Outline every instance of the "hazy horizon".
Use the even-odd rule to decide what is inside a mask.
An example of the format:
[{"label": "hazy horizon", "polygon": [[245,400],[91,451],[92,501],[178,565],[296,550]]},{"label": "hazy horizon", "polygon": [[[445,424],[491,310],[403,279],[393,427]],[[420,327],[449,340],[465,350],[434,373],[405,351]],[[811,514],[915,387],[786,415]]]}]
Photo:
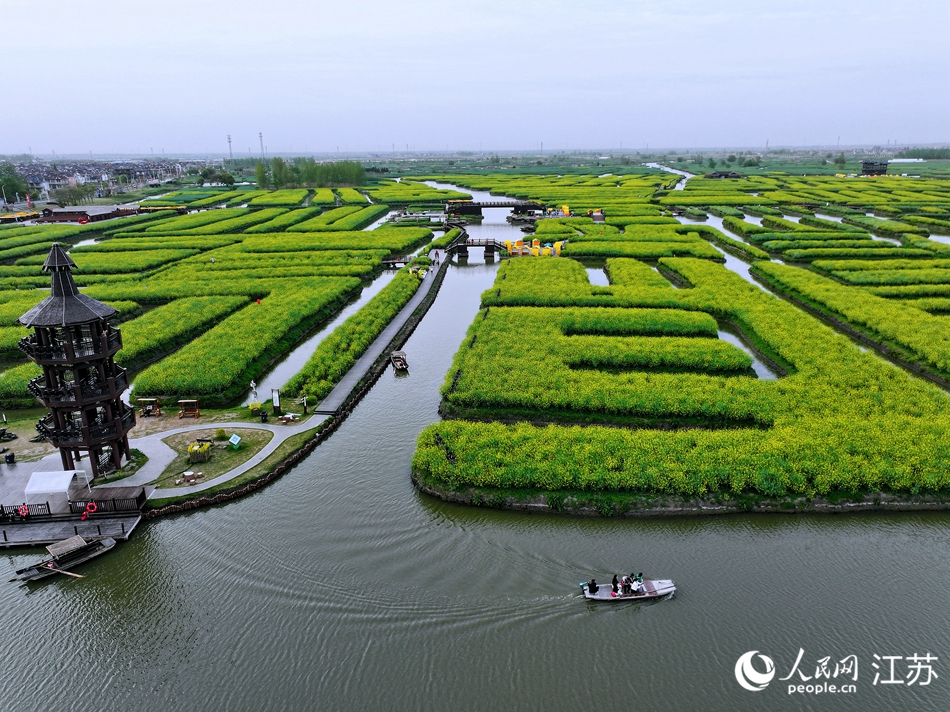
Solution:
[{"label": "hazy horizon", "polygon": [[776,10],[748,0],[625,5],[597,2],[500,3],[495,0],[459,7],[434,2],[321,4],[169,1],[141,7],[105,0],[92,5],[59,4],[46,14],[6,13],[4,36],[18,68],[16,85],[29,84],[30,92],[0,113],[0,154],[142,156],[227,156],[229,133],[235,158],[258,156],[262,131],[267,154],[352,155],[467,151],[541,152],[575,151],[760,150],[765,146],[824,148],[945,143],[949,101],[940,86],[949,58],[941,33],[950,20],[950,5],[919,1],[910,9],[878,1],[827,3],[806,0]]}]

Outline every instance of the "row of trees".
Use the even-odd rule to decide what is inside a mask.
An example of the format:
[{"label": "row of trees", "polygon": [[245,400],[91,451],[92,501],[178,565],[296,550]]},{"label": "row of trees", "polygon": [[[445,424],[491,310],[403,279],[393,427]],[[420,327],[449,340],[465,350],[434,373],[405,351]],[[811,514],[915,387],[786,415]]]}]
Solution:
[{"label": "row of trees", "polygon": [[318,163],[312,157],[298,158],[289,163],[280,157],[274,157],[268,166],[260,161],[255,164],[255,178],[259,187],[283,188],[288,187],[335,187],[364,185],[366,181],[366,171],[360,163],[353,161],[342,161],[326,163]]},{"label": "row of trees", "polygon": [[68,186],[51,191],[52,197],[59,206],[79,205],[85,203],[91,203],[97,191],[97,186],[91,183],[87,183],[82,185]]},{"label": "row of trees", "polygon": [[936,160],[939,159],[950,159],[950,148],[915,148],[901,151],[897,153],[896,157],[901,158],[912,158]]},{"label": "row of trees", "polygon": [[25,180],[13,164],[4,162],[0,164],[0,200],[11,203],[25,199],[29,189]]}]

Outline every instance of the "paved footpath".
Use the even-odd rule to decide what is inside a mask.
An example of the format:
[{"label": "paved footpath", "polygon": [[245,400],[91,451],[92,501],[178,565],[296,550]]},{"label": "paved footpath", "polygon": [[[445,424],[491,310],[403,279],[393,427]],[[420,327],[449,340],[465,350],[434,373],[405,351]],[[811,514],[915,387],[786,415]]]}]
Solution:
[{"label": "paved footpath", "polygon": [[[156,489],[150,496],[155,499],[179,496],[199,492],[227,481],[242,474],[262,461],[275,451],[286,439],[296,434],[316,427],[326,420],[325,416],[314,415],[296,425],[276,425],[248,422],[200,422],[174,429],[158,432],[148,436],[130,439],[130,447],[139,450],[149,458],[146,464],[134,474],[116,482],[97,486],[92,489],[120,486],[145,486],[157,479],[176,456],[175,451],[163,442],[164,438],[181,433],[219,428],[228,429],[242,428],[267,430],[273,433],[273,437],[262,450],[238,467],[213,479],[192,485],[175,488]],[[37,461],[3,465],[0,471],[0,504],[17,504],[24,501],[24,492],[32,473],[63,470],[60,454],[56,452]],[[84,458],[78,463],[80,469],[89,463],[88,458]]]},{"label": "paved footpath", "polygon": [[[415,293],[407,303],[353,365],[326,397],[314,410],[315,413],[330,414],[336,413],[359,383],[370,370],[431,290],[436,280],[436,275],[445,263],[440,263],[437,269],[430,269]],[[433,256],[434,252],[430,250],[429,257]]]},{"label": "paved footpath", "polygon": [[147,463],[133,475],[120,481],[121,486],[143,486],[157,479],[177,455],[162,439],[176,434],[212,428],[234,429],[238,428],[267,430],[273,433],[272,439],[256,454],[243,464],[219,476],[203,482],[181,487],[157,489],[150,496],[155,499],[174,497],[196,493],[218,485],[238,476],[260,463],[276,450],[280,444],[293,435],[315,428],[328,418],[321,416],[312,416],[304,422],[293,425],[276,425],[239,422],[197,424],[167,431],[158,432],[150,436],[130,440],[130,447],[138,449],[149,458]]}]

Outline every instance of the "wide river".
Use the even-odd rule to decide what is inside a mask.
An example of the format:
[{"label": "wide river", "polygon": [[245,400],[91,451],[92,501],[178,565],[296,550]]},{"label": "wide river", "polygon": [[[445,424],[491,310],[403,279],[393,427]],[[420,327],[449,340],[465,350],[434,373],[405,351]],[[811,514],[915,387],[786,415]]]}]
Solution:
[{"label": "wide river", "polygon": [[[412,367],[409,378],[386,373],[337,433],[291,473],[254,495],[223,506],[147,523],[116,551],[85,567],[86,579],[61,578],[26,589],[11,583],[0,588],[2,699],[9,710],[534,710],[635,709],[674,710],[950,710],[950,605],[950,515],[941,513],[830,516],[752,515],[643,520],[543,516],[449,505],[416,492],[409,479],[416,435],[437,418],[438,388],[496,270],[474,248],[468,265],[451,265],[438,299],[405,347]],[[578,596],[578,583],[594,574],[602,583],[621,570],[676,580],[677,596],[652,605],[588,603]],[[735,671],[738,657],[753,650],[774,660],[771,684],[756,693],[739,687]],[[822,658],[830,658],[821,685],[854,685],[854,692],[789,693],[789,684],[812,685]],[[11,573],[41,551],[0,553],[0,564]],[[513,235],[501,212],[470,232]],[[834,665],[850,655],[858,660],[857,682]],[[755,656],[752,679],[768,680],[766,661]],[[929,654],[938,678],[927,680],[926,664],[906,658]],[[544,363],[498,363],[499,368],[544,368]],[[788,676],[801,649],[800,671]]]}]

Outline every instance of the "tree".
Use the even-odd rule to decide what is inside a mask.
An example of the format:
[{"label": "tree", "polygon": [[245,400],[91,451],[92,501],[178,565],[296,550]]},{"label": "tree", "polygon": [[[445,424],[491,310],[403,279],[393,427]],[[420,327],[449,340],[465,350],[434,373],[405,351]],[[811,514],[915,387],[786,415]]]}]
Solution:
[{"label": "tree", "polygon": [[291,182],[292,174],[288,169],[287,165],[281,157],[273,157],[271,164],[271,174],[274,187],[278,189],[285,186]]},{"label": "tree", "polygon": [[18,172],[13,164],[4,162],[0,164],[0,200],[5,194],[7,202],[13,203],[16,199],[17,194],[22,198],[26,197],[28,190],[28,186],[25,180]]},{"label": "tree", "polygon": [[267,179],[266,170],[263,164],[259,161],[255,163],[255,180],[258,188],[263,189],[267,187]]},{"label": "tree", "polygon": [[835,165],[840,169],[844,168],[846,160],[844,155],[842,151],[834,160]]},{"label": "tree", "polygon": [[729,163],[735,163],[737,159],[736,155],[735,154],[731,154],[727,156],[726,161]]},{"label": "tree", "polygon": [[85,185],[68,186],[52,191],[52,195],[56,203],[62,206],[77,205],[91,200],[92,195],[96,193],[96,186],[90,183]]},{"label": "tree", "polygon": [[708,165],[710,169],[715,169],[717,164],[715,160],[711,157],[709,157],[707,164]]}]

